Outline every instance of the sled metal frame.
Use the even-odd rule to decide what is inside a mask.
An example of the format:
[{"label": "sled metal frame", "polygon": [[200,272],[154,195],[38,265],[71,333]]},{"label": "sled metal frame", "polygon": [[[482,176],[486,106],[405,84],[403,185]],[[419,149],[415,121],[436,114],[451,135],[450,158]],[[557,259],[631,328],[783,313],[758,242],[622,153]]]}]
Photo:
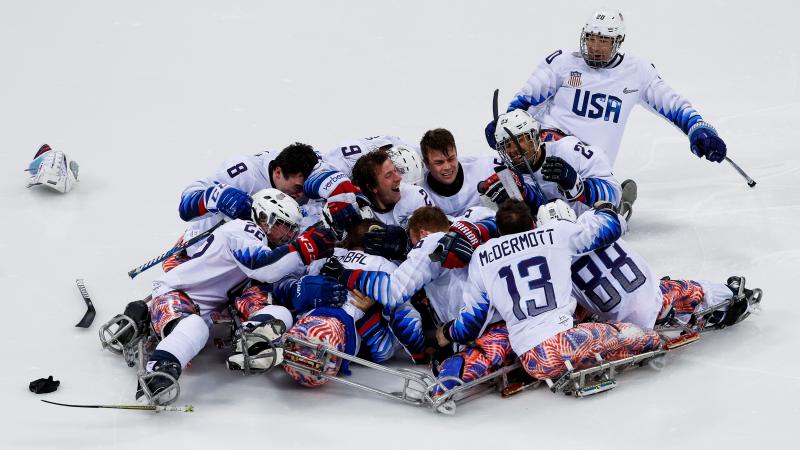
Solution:
[{"label": "sled metal frame", "polygon": [[[287,334],[285,340],[288,345],[284,347],[284,365],[294,368],[303,373],[339,383],[386,398],[417,406],[427,407],[444,414],[455,414],[456,405],[493,390],[501,390],[508,385],[508,372],[521,367],[517,362],[481,378],[466,383],[456,378],[448,378],[438,379],[430,373],[408,368],[391,368],[336,350],[325,344],[311,341]],[[324,373],[325,368],[329,365],[333,357],[339,358],[338,365],[344,360],[391,376],[402,382],[400,389],[396,391],[389,391],[371,385]],[[291,344],[300,346],[313,350],[315,354],[314,359],[299,354],[291,348]],[[445,381],[454,381],[460,384],[450,390],[441,385]],[[433,390],[437,386],[444,390],[443,394],[436,396],[431,395]]]}]

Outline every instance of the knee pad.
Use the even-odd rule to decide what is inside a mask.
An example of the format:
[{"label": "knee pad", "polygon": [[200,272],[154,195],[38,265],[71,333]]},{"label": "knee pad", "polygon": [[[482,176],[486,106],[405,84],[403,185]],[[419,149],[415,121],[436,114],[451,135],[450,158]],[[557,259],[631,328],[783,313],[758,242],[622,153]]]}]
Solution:
[{"label": "knee pad", "polygon": [[153,298],[150,308],[151,316],[151,322],[155,331],[160,337],[164,338],[174,329],[177,324],[177,320],[193,315],[199,314],[199,309],[186,294],[180,291],[171,291]]}]

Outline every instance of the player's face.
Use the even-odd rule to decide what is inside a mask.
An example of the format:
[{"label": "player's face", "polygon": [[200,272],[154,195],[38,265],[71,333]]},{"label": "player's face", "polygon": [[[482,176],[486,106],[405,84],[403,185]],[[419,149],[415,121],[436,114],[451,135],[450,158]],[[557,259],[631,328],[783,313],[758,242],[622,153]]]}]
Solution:
[{"label": "player's face", "polygon": [[285,244],[291,240],[295,235],[297,230],[297,226],[292,226],[284,222],[279,220],[267,231],[262,225],[262,228],[267,234],[268,241],[277,247]]},{"label": "player's face", "polygon": [[275,185],[274,187],[284,193],[299,201],[303,198],[303,185],[305,181],[305,177],[300,173],[285,176],[280,167],[275,167],[272,178]]},{"label": "player's face", "polygon": [[429,150],[425,163],[432,177],[437,181],[446,185],[452,184],[455,180],[458,173],[459,161],[458,163],[457,152],[455,148],[450,145],[445,152],[433,149]]},{"label": "player's face", "polygon": [[400,199],[400,183],[402,179],[391,160],[387,160],[379,167],[376,174],[377,182],[377,187],[372,189],[378,207],[381,208],[397,203]]},{"label": "player's face", "polygon": [[525,161],[526,159],[534,167],[538,153],[538,143],[527,134],[517,135],[517,139],[522,150],[522,153],[512,139],[507,139],[500,143],[501,150],[507,154],[513,165],[517,168],[522,169],[526,167]]},{"label": "player's face", "polygon": [[606,37],[589,34],[586,37],[586,49],[588,56],[592,61],[605,62],[611,59],[614,41],[614,39],[610,37]]}]

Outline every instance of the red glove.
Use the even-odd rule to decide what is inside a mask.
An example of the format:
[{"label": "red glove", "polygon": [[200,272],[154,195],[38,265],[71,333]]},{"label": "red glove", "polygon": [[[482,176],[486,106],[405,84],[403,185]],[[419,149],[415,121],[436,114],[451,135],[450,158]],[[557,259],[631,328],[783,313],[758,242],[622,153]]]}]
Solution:
[{"label": "red glove", "polygon": [[307,265],[315,260],[327,257],[332,255],[334,246],[336,242],[336,237],[333,231],[327,227],[322,227],[318,224],[309,228],[288,244],[290,251],[294,251],[298,253],[303,263]]}]

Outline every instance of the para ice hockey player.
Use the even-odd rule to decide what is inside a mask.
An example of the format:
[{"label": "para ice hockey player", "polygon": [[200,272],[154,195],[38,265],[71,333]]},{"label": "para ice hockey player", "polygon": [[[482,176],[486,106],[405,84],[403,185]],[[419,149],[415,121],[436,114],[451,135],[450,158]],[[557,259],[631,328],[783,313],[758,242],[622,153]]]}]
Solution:
[{"label": "para ice hockey player", "polygon": [[26,170],[29,174],[29,178],[26,187],[39,186],[45,186],[61,193],[66,193],[70,191],[78,181],[79,164],[61,151],[55,151],[47,144],[43,144],[37,152]]},{"label": "para ice hockey player", "polygon": [[378,150],[385,150],[389,154],[404,182],[411,184],[419,184],[423,176],[423,166],[419,151],[415,147],[396,136],[381,135],[346,141],[329,150],[322,155],[322,160],[328,165],[347,176],[351,176],[353,168],[360,157]]},{"label": "para ice hockey player", "polygon": [[[544,142],[540,140],[540,124],[525,111],[517,109],[499,116],[495,137],[498,151],[507,166],[523,176],[516,181],[524,198],[535,214],[542,201],[539,191],[546,201],[562,198],[579,214],[599,201],[608,202],[615,206],[619,204],[621,189],[603,152],[581,141],[573,136],[566,136],[556,141]],[[482,193],[498,204],[509,198],[497,175],[493,174],[478,187]]]},{"label": "para ice hockey player", "polygon": [[477,190],[476,186],[492,174],[494,167],[502,165],[502,161],[495,157],[489,156],[459,156],[454,137],[448,129],[438,128],[426,131],[421,140],[420,146],[424,163],[427,170],[420,185],[427,191],[433,204],[441,209],[447,216],[456,217],[463,215],[469,208],[481,205],[480,196]]},{"label": "para ice hockey player", "polygon": [[576,222],[558,221],[536,228],[528,207],[520,201],[509,200],[497,212],[497,224],[501,237],[492,239],[478,247],[470,262],[469,271],[470,285],[464,296],[464,305],[458,318],[437,331],[437,339],[441,345],[451,342],[467,343],[477,338],[490,322],[496,311],[505,323],[511,347],[520,358],[526,371],[536,379],[557,378],[567,370],[564,360],[568,359],[578,369],[595,362],[595,352],[609,361],[651,350],[661,342],[658,334],[626,323],[597,323],[573,325],[575,301],[571,296],[572,283],[570,267],[572,258],[611,244],[622,235],[624,224],[608,203],[602,203],[579,216]]},{"label": "para ice hockey player", "polygon": [[[661,78],[653,65],[639,57],[619,52],[627,33],[622,14],[619,10],[601,10],[592,14],[586,22],[580,34],[580,49],[576,51],[556,50],[545,58],[533,72],[508,107],[508,111],[516,109],[527,110],[542,124],[541,137],[543,141],[556,140],[565,135],[571,135],[606,152],[608,160],[612,166],[617,158],[620,144],[630,113],[636,104],[640,104],[669,121],[687,135],[692,153],[714,162],[721,162],[726,155],[726,146],[713,127],[707,123],[686,98],[678,94]],[[626,180],[626,202],[631,203],[636,198],[636,184]],[[495,125],[493,121],[486,128],[487,143],[495,149]]]},{"label": "para ice hockey player", "polygon": [[424,188],[404,182],[389,154],[384,150],[378,150],[361,157],[354,166],[352,175],[353,181],[363,192],[371,203],[371,207],[376,218],[386,225],[395,225],[406,228],[409,217],[419,207],[431,205],[430,196]]},{"label": "para ice hockey player", "polygon": [[[348,303],[341,308],[317,308],[300,318],[288,334],[312,342],[323,342],[341,351],[378,363],[383,363],[392,357],[401,344],[412,357],[419,357],[422,350],[422,339],[419,314],[409,303],[390,308],[371,302],[362,309],[361,295],[351,290]],[[336,277],[341,271],[375,271],[382,277],[387,277],[396,270],[396,265],[383,257],[364,253],[364,237],[368,229],[381,223],[373,219],[365,219],[349,229],[344,240],[327,262],[317,261],[308,268],[308,274],[319,274]],[[308,375],[293,367],[283,366],[287,373],[299,384],[309,387],[319,386],[327,382],[324,378]],[[292,346],[292,352],[313,359],[313,351],[302,346]],[[324,372],[329,375],[335,375],[338,371],[338,361],[334,361]]]},{"label": "para ice hockey player", "polygon": [[[700,328],[708,326],[722,327],[735,324],[747,317],[750,304],[758,302],[753,297],[758,294],[760,302],[760,290],[751,290],[744,287],[744,277],[734,276],[729,278],[726,284],[702,280],[672,280],[667,277],[659,280],[645,259],[621,238],[609,246],[599,248],[576,259],[571,266],[573,286],[572,293],[578,304],[604,321],[628,322],[644,329],[652,329],[658,324],[665,324],[674,317],[684,323],[697,311],[719,307],[716,312],[709,316],[707,322],[696,324]],[[541,207],[537,216],[537,226],[543,227],[557,220],[576,222],[576,215],[561,199]]]},{"label": "para ice hockey player", "polygon": [[[248,330],[276,340],[294,321],[288,307],[271,304],[269,285],[289,275],[303,273],[305,266],[314,260],[331,255],[335,239],[330,229],[312,227],[286,244],[269,248],[269,239],[275,244],[284,240],[284,227],[277,227],[272,217],[280,214],[277,202],[283,202],[283,207],[299,208],[295,201],[284,194],[272,189],[256,193],[252,203],[252,220],[235,219],[218,228],[203,242],[200,250],[189,260],[154,281],[149,310],[149,320],[154,331],[161,339],[146,365],[146,375],[141,378],[136,397],[154,403],[174,402],[174,389],[183,368],[205,345],[209,335],[210,314],[224,309],[234,288],[249,279],[261,282],[239,295],[234,302]],[[328,281],[320,277],[305,277],[298,282],[292,299],[273,299],[292,307],[305,300],[343,302],[347,294],[332,279]],[[282,354],[277,350],[265,358],[258,359],[256,368],[266,369],[281,362]],[[232,368],[241,367],[241,355],[234,354],[227,363]],[[251,355],[268,350],[251,348]]]}]

